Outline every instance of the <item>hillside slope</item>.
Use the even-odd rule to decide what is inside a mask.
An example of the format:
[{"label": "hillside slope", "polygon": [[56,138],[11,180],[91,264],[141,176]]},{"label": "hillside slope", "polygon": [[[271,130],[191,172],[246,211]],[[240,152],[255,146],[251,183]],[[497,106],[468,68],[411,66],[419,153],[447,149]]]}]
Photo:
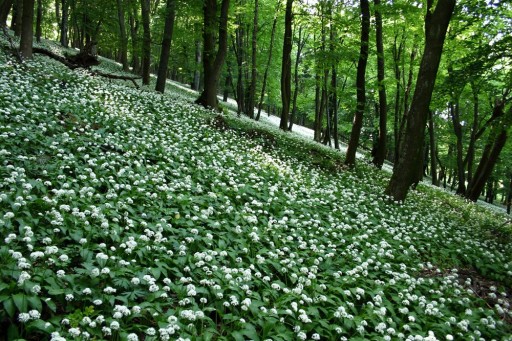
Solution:
[{"label": "hillside slope", "polygon": [[227,115],[222,118],[190,103],[183,94],[162,95],[68,70],[61,65],[41,57],[21,67],[1,53],[0,62],[0,232],[5,244],[0,247],[0,330],[5,339],[142,339],[241,340],[344,339],[359,340],[404,339],[511,339],[510,289],[512,274],[510,227],[504,217],[420,185],[405,204],[391,204],[382,195],[386,175],[362,164],[352,173],[339,168],[339,156],[305,141],[252,122]]}]

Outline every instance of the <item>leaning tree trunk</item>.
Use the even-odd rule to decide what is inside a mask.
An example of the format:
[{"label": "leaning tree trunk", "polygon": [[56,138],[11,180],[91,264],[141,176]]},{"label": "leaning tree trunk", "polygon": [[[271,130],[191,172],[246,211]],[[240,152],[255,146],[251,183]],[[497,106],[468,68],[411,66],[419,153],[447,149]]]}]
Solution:
[{"label": "leaning tree trunk", "polygon": [[[205,0],[203,7],[204,19],[203,37],[204,43],[203,68],[204,68],[204,89],[200,96],[195,102],[206,108],[210,108],[215,110],[219,110],[218,106],[217,91],[221,70],[225,60],[227,52],[227,35],[228,37],[227,27],[229,7],[229,0],[222,0],[220,16],[220,20],[217,20],[217,4],[216,0]],[[217,52],[215,52],[215,30],[218,29],[218,36],[219,46]]]},{"label": "leaning tree trunk", "polygon": [[21,33],[20,48],[20,52],[21,56],[25,59],[32,59],[33,29],[34,5],[34,0],[23,0],[23,9],[22,22],[21,24],[22,28]]},{"label": "leaning tree trunk", "polygon": [[166,12],[162,44],[156,86],[155,90],[162,93],[164,92],[167,78],[168,63],[169,59],[174,26],[175,16],[175,0],[167,0],[166,7]]},{"label": "leaning tree trunk", "polygon": [[407,121],[407,125],[399,157],[393,171],[391,179],[386,189],[385,193],[390,196],[396,201],[404,200],[410,187],[417,181],[418,167],[422,167],[422,155],[424,139],[424,132],[433,90],[441,58],[445,38],[448,26],[455,7],[456,0],[448,0],[438,2],[433,12],[431,11],[434,0],[427,0],[427,9],[425,21],[425,46],[416,84],[414,95]]},{"label": "leaning tree trunk", "polygon": [[372,161],[375,166],[380,169],[384,162],[386,154],[387,138],[387,104],[385,84],[384,82],[385,72],[384,52],[383,39],[382,16],[380,10],[380,0],[374,0],[375,7],[376,33],[377,61],[378,76],[379,114],[379,129],[377,142]]},{"label": "leaning tree trunk", "polygon": [[150,25],[150,0],[141,0],[141,8],[143,28],[143,34],[142,57],[142,80],[144,85],[149,85],[150,79],[151,46]]},{"label": "leaning tree trunk", "polygon": [[363,123],[363,117],[366,99],[365,88],[365,79],[368,54],[368,46],[370,26],[370,9],[368,0],[360,0],[361,16],[361,31],[360,52],[357,70],[356,84],[357,90],[357,102],[356,111],[354,116],[352,129],[345,159],[345,164],[351,167],[355,165],[356,157],[356,152],[359,142],[360,135]]},{"label": "leaning tree trunk", "polygon": [[120,35],[120,61],[122,65],[124,71],[129,71],[128,56],[127,57],[128,44],[128,40],[126,30],[124,11],[123,0],[117,0],[117,7],[118,19]]},{"label": "leaning tree trunk", "polygon": [[291,93],[291,62],[292,40],[292,8],[293,0],[287,0],[285,14],[285,28],[283,46],[282,66],[281,73],[281,90],[282,110],[280,124],[280,129],[287,131],[287,124],[289,119],[288,114],[289,116]]}]

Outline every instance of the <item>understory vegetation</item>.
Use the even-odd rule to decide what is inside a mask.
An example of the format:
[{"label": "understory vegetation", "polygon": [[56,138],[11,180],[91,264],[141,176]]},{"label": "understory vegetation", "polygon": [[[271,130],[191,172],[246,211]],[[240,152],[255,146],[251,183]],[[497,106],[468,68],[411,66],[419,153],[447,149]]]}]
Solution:
[{"label": "understory vegetation", "polygon": [[511,311],[512,259],[511,224],[506,217],[421,183],[405,203],[394,203],[381,194],[390,175],[361,162],[354,171],[343,169],[340,154],[294,135],[226,112],[220,116],[193,104],[186,92],[170,86],[165,95],[88,75],[86,71],[72,71],[42,56],[21,65],[2,51],[0,60],[0,230],[3,242],[0,248],[0,338],[36,340],[186,340],[397,340],[511,340]]}]

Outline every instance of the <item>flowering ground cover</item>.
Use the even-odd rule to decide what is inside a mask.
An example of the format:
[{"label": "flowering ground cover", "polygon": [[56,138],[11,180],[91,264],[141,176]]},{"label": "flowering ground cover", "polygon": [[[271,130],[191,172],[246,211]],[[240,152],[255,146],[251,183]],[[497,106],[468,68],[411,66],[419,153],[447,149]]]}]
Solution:
[{"label": "flowering ground cover", "polygon": [[22,67],[2,53],[0,57],[0,232],[3,242],[0,247],[0,334],[6,339],[51,340],[385,340],[398,339],[421,340],[511,340],[512,244],[510,226],[505,217],[423,185],[411,193],[406,204],[392,203],[381,194],[388,175],[361,163],[354,172],[341,169],[338,155],[310,142],[228,114],[220,117],[191,103],[184,92],[163,95],[71,71],[42,57]]}]

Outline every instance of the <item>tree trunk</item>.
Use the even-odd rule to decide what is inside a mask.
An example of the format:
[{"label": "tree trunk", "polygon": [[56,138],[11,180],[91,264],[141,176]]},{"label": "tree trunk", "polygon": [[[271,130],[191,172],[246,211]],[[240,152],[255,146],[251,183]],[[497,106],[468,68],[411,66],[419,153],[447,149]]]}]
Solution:
[{"label": "tree trunk", "polygon": [[175,16],[175,0],[167,0],[166,5],[166,11],[163,35],[159,65],[156,86],[155,90],[158,92],[164,93],[167,76],[168,64],[170,53],[172,39],[174,26]]},{"label": "tree trunk", "polygon": [[351,167],[355,166],[356,157],[356,153],[359,142],[360,135],[363,123],[363,118],[366,101],[365,86],[365,79],[368,54],[368,46],[370,26],[370,9],[368,0],[360,0],[361,16],[361,30],[360,53],[357,70],[356,84],[357,90],[357,104],[356,111],[354,116],[352,129],[346,155],[345,164]]},{"label": "tree trunk", "polygon": [[139,53],[140,53],[138,45],[138,33],[139,23],[137,19],[137,15],[135,10],[133,11],[136,13],[130,12],[129,22],[130,26],[130,30],[132,50],[132,60],[131,64],[132,68],[132,72],[139,75],[140,70],[140,66]]},{"label": "tree trunk", "polygon": [[269,49],[269,53],[263,79],[262,90],[261,90],[259,102],[258,107],[258,111],[256,117],[257,122],[260,118],[261,110],[262,107],[265,94],[268,72],[272,58],[272,54],[276,29],[277,21],[277,15],[279,11],[279,8],[280,2],[278,2],[273,22],[271,33]]},{"label": "tree trunk", "polygon": [[[322,105],[323,97],[323,92],[321,91],[320,82],[321,77],[320,72],[320,68],[317,66],[315,69],[315,109],[314,132],[314,140],[320,143],[321,137],[321,132],[323,124],[323,103]],[[317,51],[315,50],[315,56]]]},{"label": "tree trunk", "polygon": [[455,105],[452,101],[450,104],[450,109],[449,109],[452,120],[454,132],[457,140],[456,143],[457,174],[458,186],[456,192],[456,194],[463,196],[466,190],[465,183],[465,169],[463,161],[463,144],[462,137],[463,139],[462,126],[460,121],[459,106],[458,100],[457,98]]},{"label": "tree trunk", "polygon": [[201,43],[200,39],[197,39],[195,43],[195,63],[194,77],[193,90],[199,91],[200,87],[200,78],[201,80],[200,68],[202,55],[201,50]]},{"label": "tree trunk", "polygon": [[247,113],[250,118],[254,118],[255,96],[256,91],[257,71],[257,43],[258,25],[258,21],[259,5],[258,0],[255,0],[254,7],[253,28],[252,35],[251,68],[251,79],[249,87],[248,99],[247,104]]},{"label": "tree trunk", "polygon": [[36,42],[40,43],[41,42],[42,32],[43,9],[42,1],[43,0],[37,0],[37,6],[36,25]]},{"label": "tree trunk", "polygon": [[411,185],[417,180],[418,168],[422,166],[422,155],[424,139],[424,132],[433,90],[441,58],[446,33],[455,5],[456,0],[447,0],[437,4],[434,11],[432,11],[433,0],[427,0],[427,11],[425,21],[425,46],[412,103],[407,122],[407,128],[401,145],[399,158],[395,166],[391,179],[385,192],[396,201],[404,201]]},{"label": "tree trunk", "polygon": [[471,83],[473,98],[473,123],[472,125],[470,139],[467,152],[465,163],[467,163],[467,179],[468,183],[471,183],[472,179],[473,166],[475,154],[475,145],[477,140],[476,136],[478,128],[478,121],[479,105],[478,90],[476,85],[473,81]]},{"label": "tree trunk", "polygon": [[[468,186],[466,193],[466,198],[473,201],[477,201],[487,181],[491,175],[494,167],[497,162],[500,153],[506,143],[508,135],[507,134],[507,125],[498,123],[490,133],[488,140],[484,148],[480,161],[473,177],[472,181]],[[511,106],[507,114],[508,116],[512,115],[512,108]]]},{"label": "tree trunk", "polygon": [[0,27],[2,27],[6,26],[6,24],[7,18],[11,10],[14,0],[4,0],[0,5]]},{"label": "tree trunk", "polygon": [[394,71],[396,88],[395,97],[394,122],[394,153],[393,162],[396,163],[398,159],[399,153],[400,131],[400,109],[401,105],[400,100],[401,99],[400,94],[401,84],[400,80],[401,78],[400,61],[403,49],[403,34],[399,45],[397,46],[398,33],[394,37],[393,51]]},{"label": "tree trunk", "polygon": [[141,8],[143,31],[142,59],[142,81],[144,85],[149,85],[150,80],[151,46],[150,23],[150,0],[141,0]]},{"label": "tree trunk", "polygon": [[32,59],[33,29],[34,5],[34,0],[23,0],[23,13],[21,26],[22,26],[21,36],[20,43],[20,52],[21,56],[25,59]]},{"label": "tree trunk", "polygon": [[[235,34],[235,41],[234,50],[236,55],[237,65],[237,83],[236,90],[237,110],[237,114],[240,115],[243,113],[246,113],[245,104],[245,99],[244,97],[245,89],[243,76],[244,72],[244,64],[246,64],[245,55],[244,37],[245,35],[242,15],[238,13],[237,18],[237,26]],[[239,0],[238,6],[242,6],[241,0]]]},{"label": "tree trunk", "polygon": [[15,36],[19,37],[21,36],[23,16],[23,5],[25,0],[15,0],[12,17],[11,24],[11,28],[14,32]]},{"label": "tree trunk", "polygon": [[302,50],[306,42],[306,37],[302,35],[302,26],[299,26],[298,33],[298,44],[296,54],[294,73],[294,89],[292,103],[292,109],[289,123],[288,130],[291,131],[293,126],[297,111],[297,100],[299,89],[299,74],[298,69],[300,61]]},{"label": "tree trunk", "polygon": [[510,214],[511,214],[512,198],[512,174],[511,172],[510,179],[508,188],[508,192],[506,201],[507,213]]},{"label": "tree trunk", "polygon": [[429,118],[428,122],[429,126],[429,130],[430,152],[430,162],[432,182],[433,185],[438,186],[437,171],[437,163],[436,156],[437,154],[435,136],[435,129],[433,116],[433,112],[432,109],[429,113]]},{"label": "tree trunk", "polygon": [[375,166],[380,169],[384,162],[386,156],[387,138],[387,104],[385,84],[384,82],[385,72],[384,52],[383,39],[382,16],[380,12],[380,0],[374,0],[375,8],[376,32],[377,63],[379,104],[378,108],[379,118],[379,128],[377,144],[375,149],[374,156],[372,161]]},{"label": "tree trunk", "polygon": [[119,26],[120,34],[120,61],[122,65],[124,71],[129,71],[129,67],[127,54],[128,46],[128,40],[126,30],[124,11],[123,0],[117,0],[117,9]]},{"label": "tree trunk", "polygon": [[[217,20],[217,4],[216,0],[205,0],[203,7],[204,13],[203,43],[204,47],[203,63],[204,73],[204,89],[200,96],[195,102],[209,109],[219,110],[218,106],[217,91],[220,73],[226,57],[227,51],[227,27],[229,7],[229,0],[222,0],[220,16],[220,20]],[[218,29],[219,46],[217,52],[215,52],[215,29]]]},{"label": "tree trunk", "polygon": [[283,46],[282,66],[281,73],[281,93],[282,109],[280,125],[280,129],[287,131],[288,117],[290,108],[291,90],[291,62],[292,40],[292,22],[293,18],[292,13],[292,8],[293,0],[286,0],[285,23],[285,28]]},{"label": "tree trunk", "polygon": [[69,7],[68,0],[62,0],[62,13],[60,25],[60,42],[62,46],[67,48],[69,43],[68,40],[68,31],[69,11]]}]

